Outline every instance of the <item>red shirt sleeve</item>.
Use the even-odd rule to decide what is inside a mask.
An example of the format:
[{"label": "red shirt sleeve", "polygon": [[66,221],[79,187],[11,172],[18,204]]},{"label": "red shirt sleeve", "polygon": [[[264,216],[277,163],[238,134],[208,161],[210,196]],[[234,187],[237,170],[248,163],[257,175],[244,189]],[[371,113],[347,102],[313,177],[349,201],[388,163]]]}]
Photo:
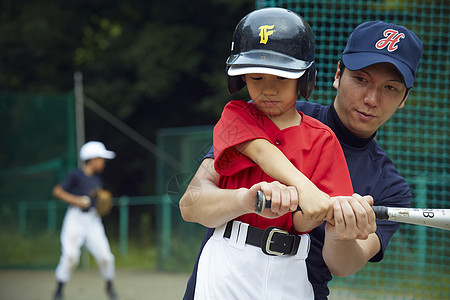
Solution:
[{"label": "red shirt sleeve", "polygon": [[225,106],[220,119],[214,128],[213,135],[214,156],[215,160],[214,165],[217,172],[222,175],[227,176],[233,175],[242,170],[256,165],[253,161],[233,148],[238,145],[244,142],[256,139],[263,139],[270,140],[264,129],[265,126],[272,126],[274,125],[254,104],[239,100],[230,102]]},{"label": "red shirt sleeve", "polygon": [[298,157],[302,157],[303,160],[307,160],[311,163],[307,168],[298,165],[309,165],[304,162],[298,163],[294,162],[303,173],[322,191],[330,196],[348,196],[353,194],[353,189],[345,157],[338,139],[332,130],[316,120],[306,116],[304,118],[304,127],[302,131],[303,139],[304,143],[310,142],[312,151],[303,151],[301,155],[294,156],[294,160]]},{"label": "red shirt sleeve", "polygon": [[312,175],[311,181],[316,183],[316,186],[322,191],[332,197],[335,196],[349,196],[353,194],[353,189],[344,154],[338,141],[337,138],[330,138],[323,146],[323,150]]}]

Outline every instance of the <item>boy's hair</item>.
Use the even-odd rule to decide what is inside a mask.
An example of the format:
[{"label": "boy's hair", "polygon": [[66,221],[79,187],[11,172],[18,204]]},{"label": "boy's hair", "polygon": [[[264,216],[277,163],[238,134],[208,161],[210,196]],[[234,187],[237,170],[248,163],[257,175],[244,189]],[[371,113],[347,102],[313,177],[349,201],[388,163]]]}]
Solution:
[{"label": "boy's hair", "polygon": [[291,11],[281,8],[263,8],[252,12],[245,16],[238,24],[234,32],[230,55],[227,60],[226,66],[228,90],[230,95],[244,87],[245,83],[240,77],[245,74],[256,73],[268,74],[293,79],[299,79],[299,94],[308,100],[314,88],[316,75],[316,70],[314,60],[314,54],[315,42],[312,30],[308,23],[299,15]]}]

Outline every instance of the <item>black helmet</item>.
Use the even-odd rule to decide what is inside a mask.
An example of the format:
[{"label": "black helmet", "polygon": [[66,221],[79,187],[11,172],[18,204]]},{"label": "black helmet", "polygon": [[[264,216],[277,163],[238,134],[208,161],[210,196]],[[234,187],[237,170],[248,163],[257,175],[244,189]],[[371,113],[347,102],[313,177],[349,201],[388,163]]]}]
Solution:
[{"label": "black helmet", "polygon": [[291,11],[281,8],[263,8],[252,12],[245,16],[237,25],[234,32],[231,53],[226,63],[228,91],[231,94],[241,89],[245,84],[240,75],[251,73],[266,73],[288,78],[299,78],[299,94],[308,100],[315,85],[316,71],[314,61],[314,53],[315,43],[313,33],[308,23],[299,15]]}]

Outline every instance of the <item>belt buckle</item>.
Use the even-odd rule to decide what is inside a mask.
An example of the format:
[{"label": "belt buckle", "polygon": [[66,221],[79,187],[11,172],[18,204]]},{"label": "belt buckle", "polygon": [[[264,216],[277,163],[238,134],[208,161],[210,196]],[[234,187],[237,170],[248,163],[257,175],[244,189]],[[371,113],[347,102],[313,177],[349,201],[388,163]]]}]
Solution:
[{"label": "belt buckle", "polygon": [[288,231],[281,229],[277,227],[270,227],[266,229],[264,236],[265,237],[263,240],[262,251],[266,254],[274,256],[282,256],[286,254],[286,253],[271,250],[271,244],[275,242],[271,240],[275,234],[291,235]]}]

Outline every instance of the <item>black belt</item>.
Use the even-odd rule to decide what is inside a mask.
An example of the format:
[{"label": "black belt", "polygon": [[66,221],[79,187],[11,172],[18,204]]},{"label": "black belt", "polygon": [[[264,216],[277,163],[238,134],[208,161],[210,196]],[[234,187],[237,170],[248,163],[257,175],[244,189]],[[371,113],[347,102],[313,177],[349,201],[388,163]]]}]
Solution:
[{"label": "black belt", "polygon": [[[252,245],[258,247],[260,247],[265,254],[270,255],[278,256],[285,255],[294,255],[297,253],[298,247],[300,243],[301,237],[297,235],[292,234],[285,230],[277,227],[270,227],[265,230],[250,226],[248,226],[248,230],[246,240],[246,244]],[[227,225],[224,234],[224,238],[230,238],[231,234],[233,221],[227,222]]]}]

